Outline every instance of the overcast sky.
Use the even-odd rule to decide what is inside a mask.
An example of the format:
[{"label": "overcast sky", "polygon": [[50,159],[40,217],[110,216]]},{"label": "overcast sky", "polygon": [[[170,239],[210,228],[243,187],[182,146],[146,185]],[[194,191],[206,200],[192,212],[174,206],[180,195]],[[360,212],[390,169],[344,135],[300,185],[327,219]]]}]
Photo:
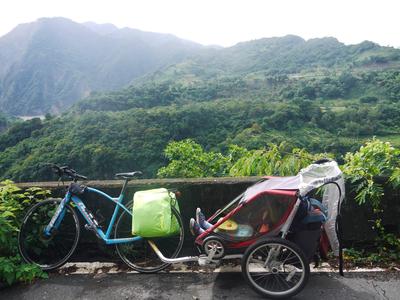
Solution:
[{"label": "overcast sky", "polygon": [[149,31],[171,33],[180,37],[204,44],[214,44],[229,46],[239,42],[263,37],[280,36],[288,34],[295,34],[307,39],[317,37],[333,36],[347,44],[359,43],[364,40],[370,40],[386,46],[400,47],[400,0],[264,0],[102,0],[0,0],[0,37],[20,23],[31,22],[41,17],[63,16],[78,22],[93,21],[97,23],[112,23],[119,27],[129,27]]}]

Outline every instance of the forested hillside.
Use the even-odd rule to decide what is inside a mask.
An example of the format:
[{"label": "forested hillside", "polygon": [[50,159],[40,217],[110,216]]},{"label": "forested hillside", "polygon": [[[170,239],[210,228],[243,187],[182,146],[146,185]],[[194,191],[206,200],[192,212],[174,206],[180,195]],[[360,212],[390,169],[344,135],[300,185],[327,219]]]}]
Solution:
[{"label": "forested hillside", "polygon": [[88,98],[77,103],[63,116],[27,122],[17,130],[13,127],[0,136],[0,170],[3,178],[12,178],[19,181],[49,179],[48,171],[39,167],[42,162],[54,162],[68,164],[92,178],[112,178],[114,173],[132,170],[143,170],[146,177],[154,177],[161,166],[167,164],[162,152],[170,141],[191,138],[202,145],[207,151],[215,150],[227,153],[229,146],[234,144],[251,149],[262,149],[272,142],[277,143],[286,141],[287,148],[300,147],[312,152],[330,152],[340,160],[343,153],[358,149],[363,141],[374,136],[400,144],[400,50],[365,42],[358,45],[346,46],[331,38],[305,41],[299,37],[288,36],[281,38],[264,39],[239,44],[231,48],[215,49],[207,48],[204,52],[140,78],[132,85],[122,90],[109,93],[94,93]]},{"label": "forested hillside", "polygon": [[321,38],[305,40],[297,36],[289,35],[283,37],[267,38],[240,43],[232,47],[220,49],[209,49],[196,56],[174,65],[169,66],[144,78],[145,82],[151,79],[156,80],[179,80],[184,83],[224,76],[252,74],[252,77],[271,75],[295,74],[305,76],[320,75],[334,71],[343,71],[349,69],[365,69],[400,68],[400,50],[389,47],[383,47],[372,42],[366,41],[356,45],[345,45],[334,38]]},{"label": "forested hillside", "polygon": [[202,49],[201,45],[180,39],[172,35],[147,32],[127,28],[119,29],[110,24],[101,25],[93,23],[80,24],[64,18],[44,18],[32,23],[22,24],[0,39],[0,106],[2,111],[15,115],[43,115],[48,112],[55,114],[62,112],[78,99],[88,96],[93,90],[102,91],[120,88],[130,83],[134,78],[156,70],[161,67],[178,62]]}]

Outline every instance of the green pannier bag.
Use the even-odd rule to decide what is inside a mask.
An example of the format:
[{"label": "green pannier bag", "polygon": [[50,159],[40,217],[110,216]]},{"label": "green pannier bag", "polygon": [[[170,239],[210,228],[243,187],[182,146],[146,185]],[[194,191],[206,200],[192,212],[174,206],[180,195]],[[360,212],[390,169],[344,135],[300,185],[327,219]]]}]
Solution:
[{"label": "green pannier bag", "polygon": [[162,188],[144,191],[139,191],[134,194],[133,206],[132,229],[132,234],[135,235],[147,238],[171,236],[172,235],[179,234],[179,224],[176,217],[172,214],[172,205],[179,213],[179,207],[174,193],[170,192],[164,188]]}]

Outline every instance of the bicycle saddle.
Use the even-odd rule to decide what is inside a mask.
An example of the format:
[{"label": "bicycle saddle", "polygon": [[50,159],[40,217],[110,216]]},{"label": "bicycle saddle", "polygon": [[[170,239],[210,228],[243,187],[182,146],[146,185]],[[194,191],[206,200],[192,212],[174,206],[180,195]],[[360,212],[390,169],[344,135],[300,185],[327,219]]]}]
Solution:
[{"label": "bicycle saddle", "polygon": [[138,175],[139,176],[143,174],[141,171],[132,171],[134,172],[120,173],[115,174],[115,177],[121,177],[125,179],[130,178],[132,178]]}]

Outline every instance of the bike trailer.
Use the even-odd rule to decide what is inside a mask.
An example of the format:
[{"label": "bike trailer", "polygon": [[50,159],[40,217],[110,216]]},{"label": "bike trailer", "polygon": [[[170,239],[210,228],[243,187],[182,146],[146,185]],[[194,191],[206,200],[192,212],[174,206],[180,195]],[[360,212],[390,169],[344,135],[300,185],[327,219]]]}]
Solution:
[{"label": "bike trailer", "polygon": [[134,194],[133,206],[132,229],[132,234],[135,235],[147,238],[170,236],[179,233],[179,225],[177,221],[173,216],[172,211],[172,206],[179,211],[178,203],[174,193],[170,192],[164,188],[143,191],[139,191]]},{"label": "bike trailer", "polygon": [[[261,181],[253,185],[222,209],[207,220],[212,226],[196,237],[196,244],[204,248],[204,244],[210,237],[222,240],[227,249],[237,249],[248,247],[261,238],[282,236],[282,231],[287,239],[292,241],[301,248],[309,262],[313,259],[316,250],[320,241],[320,235],[323,234],[324,241],[328,242],[335,256],[339,257],[339,269],[342,275],[342,252],[340,240],[341,236],[340,223],[340,207],[345,195],[345,191],[343,175],[336,162],[327,160],[323,160],[314,163],[300,171],[297,175],[285,177],[267,176]],[[252,228],[254,230],[247,230],[248,235],[240,235],[238,230],[232,233],[219,229],[228,221],[237,223],[238,229],[244,226]],[[318,195],[322,197],[322,201],[313,198]],[[300,200],[296,208],[296,202],[298,198]],[[329,246],[324,243],[324,250]]]}]

